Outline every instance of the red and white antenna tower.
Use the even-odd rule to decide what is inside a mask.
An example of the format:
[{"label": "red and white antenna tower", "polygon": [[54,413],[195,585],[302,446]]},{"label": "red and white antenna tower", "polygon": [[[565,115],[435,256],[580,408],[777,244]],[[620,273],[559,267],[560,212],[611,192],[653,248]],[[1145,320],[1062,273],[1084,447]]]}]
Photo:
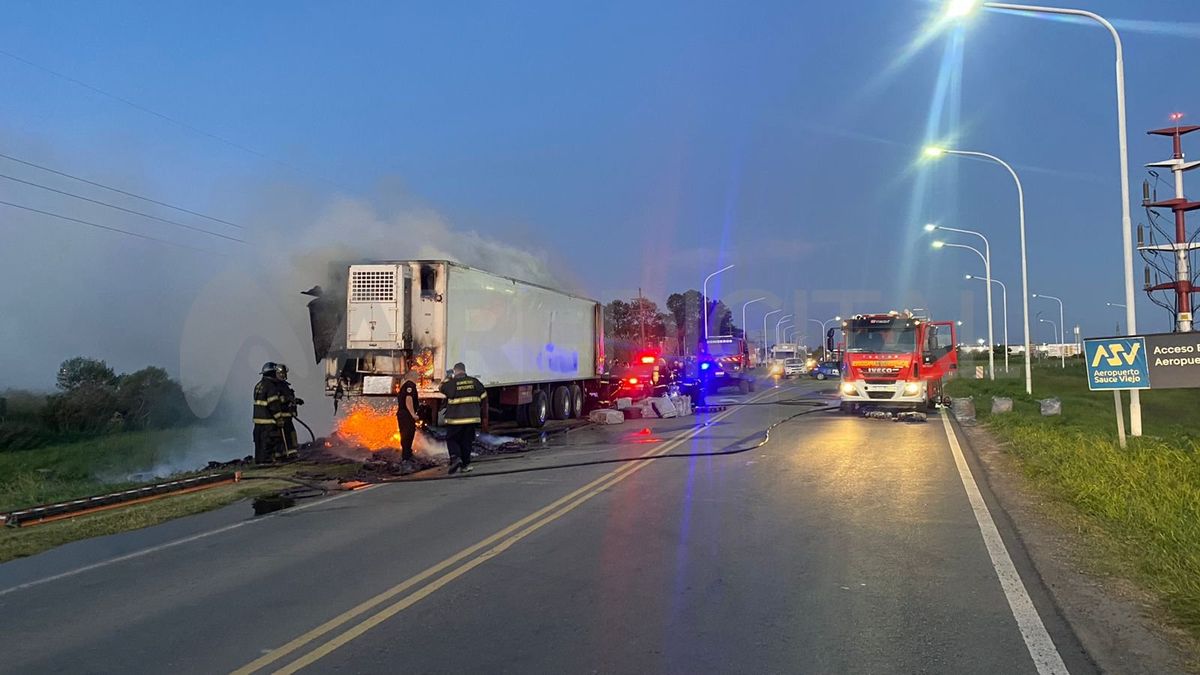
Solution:
[{"label": "red and white antenna tower", "polygon": [[[1142,225],[1138,229],[1138,250],[1158,256],[1170,252],[1174,255],[1174,280],[1162,283],[1151,284],[1149,267],[1146,268],[1145,290],[1149,294],[1156,291],[1173,290],[1176,296],[1174,306],[1176,332],[1193,332],[1192,293],[1200,292],[1193,283],[1190,261],[1190,251],[1200,248],[1200,243],[1189,238],[1186,226],[1186,213],[1200,208],[1200,202],[1191,202],[1185,197],[1183,177],[1184,172],[1200,166],[1200,161],[1186,162],[1182,149],[1182,136],[1200,129],[1200,125],[1180,126],[1181,113],[1173,113],[1170,117],[1176,126],[1152,130],[1147,134],[1171,137],[1173,141],[1173,155],[1171,159],[1150,163],[1145,166],[1169,168],[1174,173],[1175,198],[1158,201],[1156,193],[1152,198],[1149,183],[1143,183],[1143,205],[1147,208],[1168,208],[1174,213],[1174,243],[1154,244],[1152,229],[1150,244],[1144,242]],[[1156,269],[1164,269],[1155,264]]]}]

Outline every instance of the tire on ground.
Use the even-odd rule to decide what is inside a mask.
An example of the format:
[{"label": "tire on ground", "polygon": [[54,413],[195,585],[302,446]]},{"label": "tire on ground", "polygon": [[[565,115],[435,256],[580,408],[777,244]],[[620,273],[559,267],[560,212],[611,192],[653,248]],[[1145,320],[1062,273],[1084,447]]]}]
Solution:
[{"label": "tire on ground", "polygon": [[750,393],[750,384],[748,380],[743,379],[739,381],[738,386],[740,394],[746,394]]}]

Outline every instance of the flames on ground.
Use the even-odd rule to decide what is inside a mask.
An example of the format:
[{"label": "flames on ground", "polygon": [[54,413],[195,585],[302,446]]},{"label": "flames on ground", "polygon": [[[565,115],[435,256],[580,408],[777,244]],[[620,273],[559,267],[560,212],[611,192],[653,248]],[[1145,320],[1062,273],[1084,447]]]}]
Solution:
[{"label": "flames on ground", "polygon": [[[400,437],[396,417],[397,405],[394,400],[387,399],[381,400],[360,399],[355,401],[338,414],[334,422],[334,433],[326,446],[334,450],[338,444],[350,449],[360,449],[376,453],[384,451],[400,452]],[[416,455],[443,461],[448,458],[445,444],[420,431],[416,435],[413,449]]]}]

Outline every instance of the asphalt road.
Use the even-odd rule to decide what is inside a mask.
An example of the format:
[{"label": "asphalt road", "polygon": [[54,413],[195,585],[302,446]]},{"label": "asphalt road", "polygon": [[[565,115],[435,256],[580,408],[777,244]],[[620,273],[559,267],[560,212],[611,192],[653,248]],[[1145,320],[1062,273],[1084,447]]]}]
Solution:
[{"label": "asphalt road", "polygon": [[[787,401],[814,394],[815,382],[755,393],[723,413],[583,430],[552,441],[548,450],[481,465],[469,479],[384,485],[250,521],[248,504],[134,533],[80,543],[0,567],[0,616],[5,617],[1,672],[283,672],[528,673],[886,672],[1003,673],[1040,672],[1055,672],[1057,658],[1075,674],[1094,670],[1027,564],[1023,551],[982,485],[983,522],[940,418],[912,425],[823,413],[807,414],[778,426],[764,446],[726,456],[680,457],[492,476],[487,471],[661,453],[702,453],[755,444],[766,426],[809,408]],[[1019,573],[1006,577],[996,551]]]}]

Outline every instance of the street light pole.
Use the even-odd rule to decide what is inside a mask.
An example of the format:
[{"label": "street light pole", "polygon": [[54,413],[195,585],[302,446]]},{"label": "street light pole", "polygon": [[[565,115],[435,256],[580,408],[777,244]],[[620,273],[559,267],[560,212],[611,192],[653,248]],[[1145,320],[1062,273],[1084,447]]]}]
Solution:
[{"label": "street light pole", "polygon": [[1059,341],[1060,345],[1062,344],[1062,340],[1056,322],[1043,318],[1039,318],[1039,321],[1045,323],[1049,323],[1052,325],[1054,338]]},{"label": "street light pole", "polygon": [[743,332],[743,342],[748,345],[750,343],[747,320],[746,319],[746,311],[749,304],[767,299],[764,297],[759,297],[748,301],[743,304],[742,313],[742,322],[741,324]]},{"label": "street light pole", "polygon": [[1018,197],[1021,262],[1023,318],[1024,322],[1025,367],[1026,393],[1032,396],[1032,370],[1029,356],[1031,352],[1031,334],[1029,316],[1029,295],[1027,266],[1025,214],[1023,188],[1019,177],[1010,164],[995,156],[987,153],[972,151],[952,150],[933,147],[925,149],[925,155],[935,157],[947,154],[962,156],[983,158],[1001,165],[1009,172],[1016,185]]},{"label": "street light pole", "polygon": [[[989,283],[987,298],[987,312],[988,316],[987,327],[989,350],[989,379],[994,381],[994,357],[993,312]],[[969,245],[957,244],[940,241],[936,241],[932,244],[935,249],[944,247],[951,248],[959,248],[972,251],[978,255],[984,263],[986,278],[990,280],[990,258],[975,248]]]},{"label": "street light pole", "polygon": [[780,327],[793,316],[789,314],[782,317],[778,320],[775,329],[776,344],[781,343],[780,332]]},{"label": "street light pole", "polygon": [[708,305],[707,286],[708,281],[713,277],[734,267],[736,265],[730,264],[708,275],[704,280],[702,285],[703,303],[702,311],[703,319],[703,338],[706,342],[709,334],[709,323],[708,319],[709,311]]},{"label": "street light pole", "polygon": [[[1054,300],[1058,302],[1060,309],[1060,317],[1059,326],[1061,326],[1061,331],[1065,331],[1066,323],[1065,325],[1063,303],[1061,299],[1054,296],[1042,294],[1032,294],[1032,298],[1041,298]],[[1063,347],[1060,349],[1061,363],[1061,367],[1065,369],[1065,335],[1060,331],[1060,343]]]},{"label": "street light pole", "polygon": [[763,363],[765,364],[767,360],[767,318],[770,316],[783,311],[782,309],[777,309],[766,313],[763,318],[763,331],[762,336],[763,358]]},{"label": "street light pole", "polygon": [[[1112,37],[1115,50],[1115,73],[1122,218],[1121,227],[1122,233],[1127,335],[1136,335],[1136,301],[1133,265],[1133,249],[1129,186],[1129,169],[1127,141],[1125,83],[1122,42],[1119,33],[1107,19],[1093,12],[1077,9],[991,2],[983,2],[984,7],[1024,12],[1084,17],[1098,23],[1108,30]],[[1142,436],[1140,392],[1133,388],[1130,392],[1130,436]],[[948,6],[949,16],[963,16],[969,13],[974,6],[959,0]],[[1023,290],[1027,303],[1028,291],[1027,285]],[[1022,243],[1023,259],[1024,266],[1024,243]],[[1028,342],[1028,322],[1026,328]]]},{"label": "street light pole", "polygon": [[[985,235],[980,232],[932,224],[925,225],[926,231],[942,230],[952,232],[974,235],[983,240],[985,247],[982,256],[985,267],[985,277],[989,282],[992,278],[991,272],[990,243]],[[994,381],[995,377],[993,319],[993,309],[991,284],[987,283],[985,288],[988,317],[989,369],[989,379]],[[966,247],[978,253],[977,249]]]},{"label": "street light pole", "polygon": [[[1002,290],[1002,302],[1003,324],[1005,351],[1005,374],[1009,374],[1009,349],[1010,345],[1008,327],[1007,294],[1006,284],[996,279],[990,279],[991,283],[998,284]],[[987,280],[968,274],[964,278],[969,279]]]}]

